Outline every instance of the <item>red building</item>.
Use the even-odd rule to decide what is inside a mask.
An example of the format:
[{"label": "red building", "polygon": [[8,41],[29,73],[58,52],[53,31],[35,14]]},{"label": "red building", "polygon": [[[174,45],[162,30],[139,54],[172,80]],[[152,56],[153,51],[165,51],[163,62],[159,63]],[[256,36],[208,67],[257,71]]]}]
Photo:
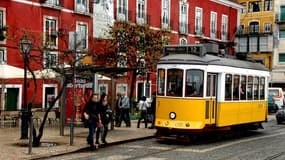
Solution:
[{"label": "red building", "polygon": [[[24,67],[23,59],[19,51],[18,42],[25,33],[32,42],[33,46],[30,55],[40,55],[41,58],[31,61],[33,70],[43,70],[59,63],[59,57],[69,49],[74,49],[70,43],[72,39],[70,32],[80,31],[80,38],[85,43],[81,43],[79,49],[87,51],[94,50],[92,43],[93,38],[104,38],[103,30],[115,21],[123,21],[140,24],[145,23],[149,24],[152,30],[170,30],[170,44],[179,44],[212,43],[218,45],[218,52],[226,54],[233,54],[234,38],[236,28],[239,24],[239,13],[240,5],[233,0],[107,0],[103,1],[97,0],[6,0],[0,2],[0,28],[8,26],[7,31],[1,30],[7,35],[2,41],[0,29],[0,62],[2,66],[5,64],[16,67],[21,71]],[[0,78],[7,89],[2,89],[2,95],[6,95],[5,106],[1,100],[2,110],[12,110],[21,109],[23,88],[23,78],[2,79],[4,73],[0,73]],[[38,87],[35,105],[44,108],[48,105],[48,98],[57,95],[60,87],[59,81],[55,80],[51,80],[51,77],[44,78],[40,76],[37,80]],[[145,94],[148,98],[156,89],[155,81],[156,73],[149,73],[150,87],[146,85],[147,76],[138,77],[135,89],[135,97],[140,97]],[[115,88],[115,92],[129,92],[130,88],[130,75],[116,81]],[[98,84],[99,92],[103,91],[109,93],[112,87],[108,80]],[[28,81],[28,100],[32,95],[34,87],[30,78]]]},{"label": "red building", "polygon": [[[46,108],[50,99],[57,95],[60,88],[60,82],[52,73],[47,71],[51,66],[59,64],[59,57],[66,51],[73,48],[69,43],[71,40],[70,32],[74,32],[79,33],[79,37],[82,43],[78,47],[77,49],[88,50],[92,41],[93,29],[93,23],[92,18],[93,6],[90,0],[83,1],[73,0],[2,0],[0,3],[0,29],[7,28],[6,30],[0,30],[6,37],[0,40],[0,67],[4,68],[6,72],[0,72],[0,78],[2,82],[1,91],[1,110],[18,110],[22,109],[23,93],[24,84],[23,83],[23,74],[24,62],[18,46],[20,40],[23,35],[27,35],[28,39],[32,42],[32,47],[29,56],[29,65],[36,75],[37,79],[37,93],[35,97],[34,106],[41,108]],[[35,87],[30,74],[28,74],[27,88],[28,90],[27,98],[29,102],[34,92]],[[16,73],[8,78],[7,77],[7,73]]]}]

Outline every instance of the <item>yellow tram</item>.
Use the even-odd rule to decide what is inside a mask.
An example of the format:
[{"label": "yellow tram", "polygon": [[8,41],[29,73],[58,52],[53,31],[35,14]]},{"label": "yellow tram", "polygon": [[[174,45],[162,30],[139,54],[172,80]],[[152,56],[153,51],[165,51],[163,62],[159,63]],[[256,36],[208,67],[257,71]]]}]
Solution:
[{"label": "yellow tram", "polygon": [[194,44],[196,45],[174,46],[166,46],[164,49],[164,55],[157,64],[157,89],[155,126],[157,130],[156,138],[166,138],[169,136],[190,135],[193,133],[197,133],[220,130],[227,130],[236,127],[250,129],[257,129],[262,127],[261,123],[267,121],[267,96],[269,72],[262,64],[249,61],[208,54],[203,44]]}]

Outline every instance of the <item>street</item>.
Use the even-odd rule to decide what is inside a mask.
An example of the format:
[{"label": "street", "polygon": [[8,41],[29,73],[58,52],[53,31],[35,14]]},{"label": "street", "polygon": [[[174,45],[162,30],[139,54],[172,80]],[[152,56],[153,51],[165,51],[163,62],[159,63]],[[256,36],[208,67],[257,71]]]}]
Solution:
[{"label": "street", "polygon": [[263,124],[264,128],[263,130],[251,131],[241,134],[229,136],[224,134],[208,136],[203,136],[194,142],[188,143],[184,143],[160,141],[155,139],[151,139],[121,144],[119,145],[108,146],[95,151],[89,151],[50,158],[54,160],[63,159],[69,160],[76,159],[83,159],[87,160],[91,159],[102,160],[124,160],[133,159],[156,160],[173,160],[171,159],[182,160],[188,159],[197,160],[203,160],[207,159],[214,160],[223,160],[228,159],[233,160],[237,159],[250,160],[272,160],[270,159],[278,160],[285,159],[285,151],[282,146],[285,146],[285,125],[277,125],[275,120]]}]

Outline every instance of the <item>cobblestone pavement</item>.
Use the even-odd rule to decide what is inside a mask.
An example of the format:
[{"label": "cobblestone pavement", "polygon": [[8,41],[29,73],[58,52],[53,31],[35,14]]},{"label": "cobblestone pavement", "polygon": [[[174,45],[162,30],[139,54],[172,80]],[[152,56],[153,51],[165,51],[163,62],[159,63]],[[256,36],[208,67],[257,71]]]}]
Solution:
[{"label": "cobblestone pavement", "polygon": [[[55,125],[56,126],[49,126],[45,127],[43,136],[41,142],[56,143],[56,146],[46,145],[39,147],[32,147],[32,153],[28,154],[29,149],[28,146],[22,147],[16,144],[27,144],[29,140],[20,140],[20,133],[21,129],[20,127],[8,128],[0,128],[0,159],[3,160],[34,159],[67,153],[74,152],[89,146],[86,143],[86,139],[88,132],[88,128],[78,127],[74,127],[74,132],[73,145],[70,145],[70,128],[65,126],[64,136],[60,136],[59,127]],[[107,138],[108,143],[113,143],[142,138],[153,136],[156,130],[155,129],[137,128],[136,127],[137,120],[132,120],[132,126],[128,128],[123,125],[123,126],[119,128],[115,127],[115,129],[109,132]],[[269,121],[275,120],[275,114],[271,114],[267,116]]]},{"label": "cobblestone pavement", "polygon": [[[86,139],[88,132],[88,128],[78,127],[74,128],[74,132],[73,145],[70,145],[70,128],[65,126],[64,136],[60,136],[59,127],[57,126],[48,126],[44,129],[44,133],[41,142],[44,144],[40,147],[32,147],[32,153],[28,155],[29,151],[28,146],[21,146],[17,144],[28,144],[28,140],[20,140],[21,129],[20,127],[6,128],[0,128],[0,159],[10,160],[27,159],[35,159],[55,155],[67,153],[74,152],[87,147]],[[136,121],[134,120],[131,127],[126,127],[123,125],[119,128],[115,127],[114,130],[109,131],[107,138],[107,143],[114,143],[129,140],[131,140],[153,136],[155,132],[155,129],[140,128],[136,128]],[[49,145],[53,143],[58,144],[55,146]]]}]

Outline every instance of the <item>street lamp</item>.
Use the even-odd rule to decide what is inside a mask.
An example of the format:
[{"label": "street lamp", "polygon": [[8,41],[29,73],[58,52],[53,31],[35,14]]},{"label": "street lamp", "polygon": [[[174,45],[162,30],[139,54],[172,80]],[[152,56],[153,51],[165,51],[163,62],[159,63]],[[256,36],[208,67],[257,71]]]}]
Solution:
[{"label": "street lamp", "polygon": [[20,42],[19,41],[20,52],[22,53],[24,64],[24,103],[22,111],[21,121],[21,139],[28,139],[28,121],[31,114],[30,111],[32,111],[28,108],[27,101],[27,71],[28,55],[30,51],[32,43],[31,42],[27,37],[28,36],[24,35],[23,36]]}]

